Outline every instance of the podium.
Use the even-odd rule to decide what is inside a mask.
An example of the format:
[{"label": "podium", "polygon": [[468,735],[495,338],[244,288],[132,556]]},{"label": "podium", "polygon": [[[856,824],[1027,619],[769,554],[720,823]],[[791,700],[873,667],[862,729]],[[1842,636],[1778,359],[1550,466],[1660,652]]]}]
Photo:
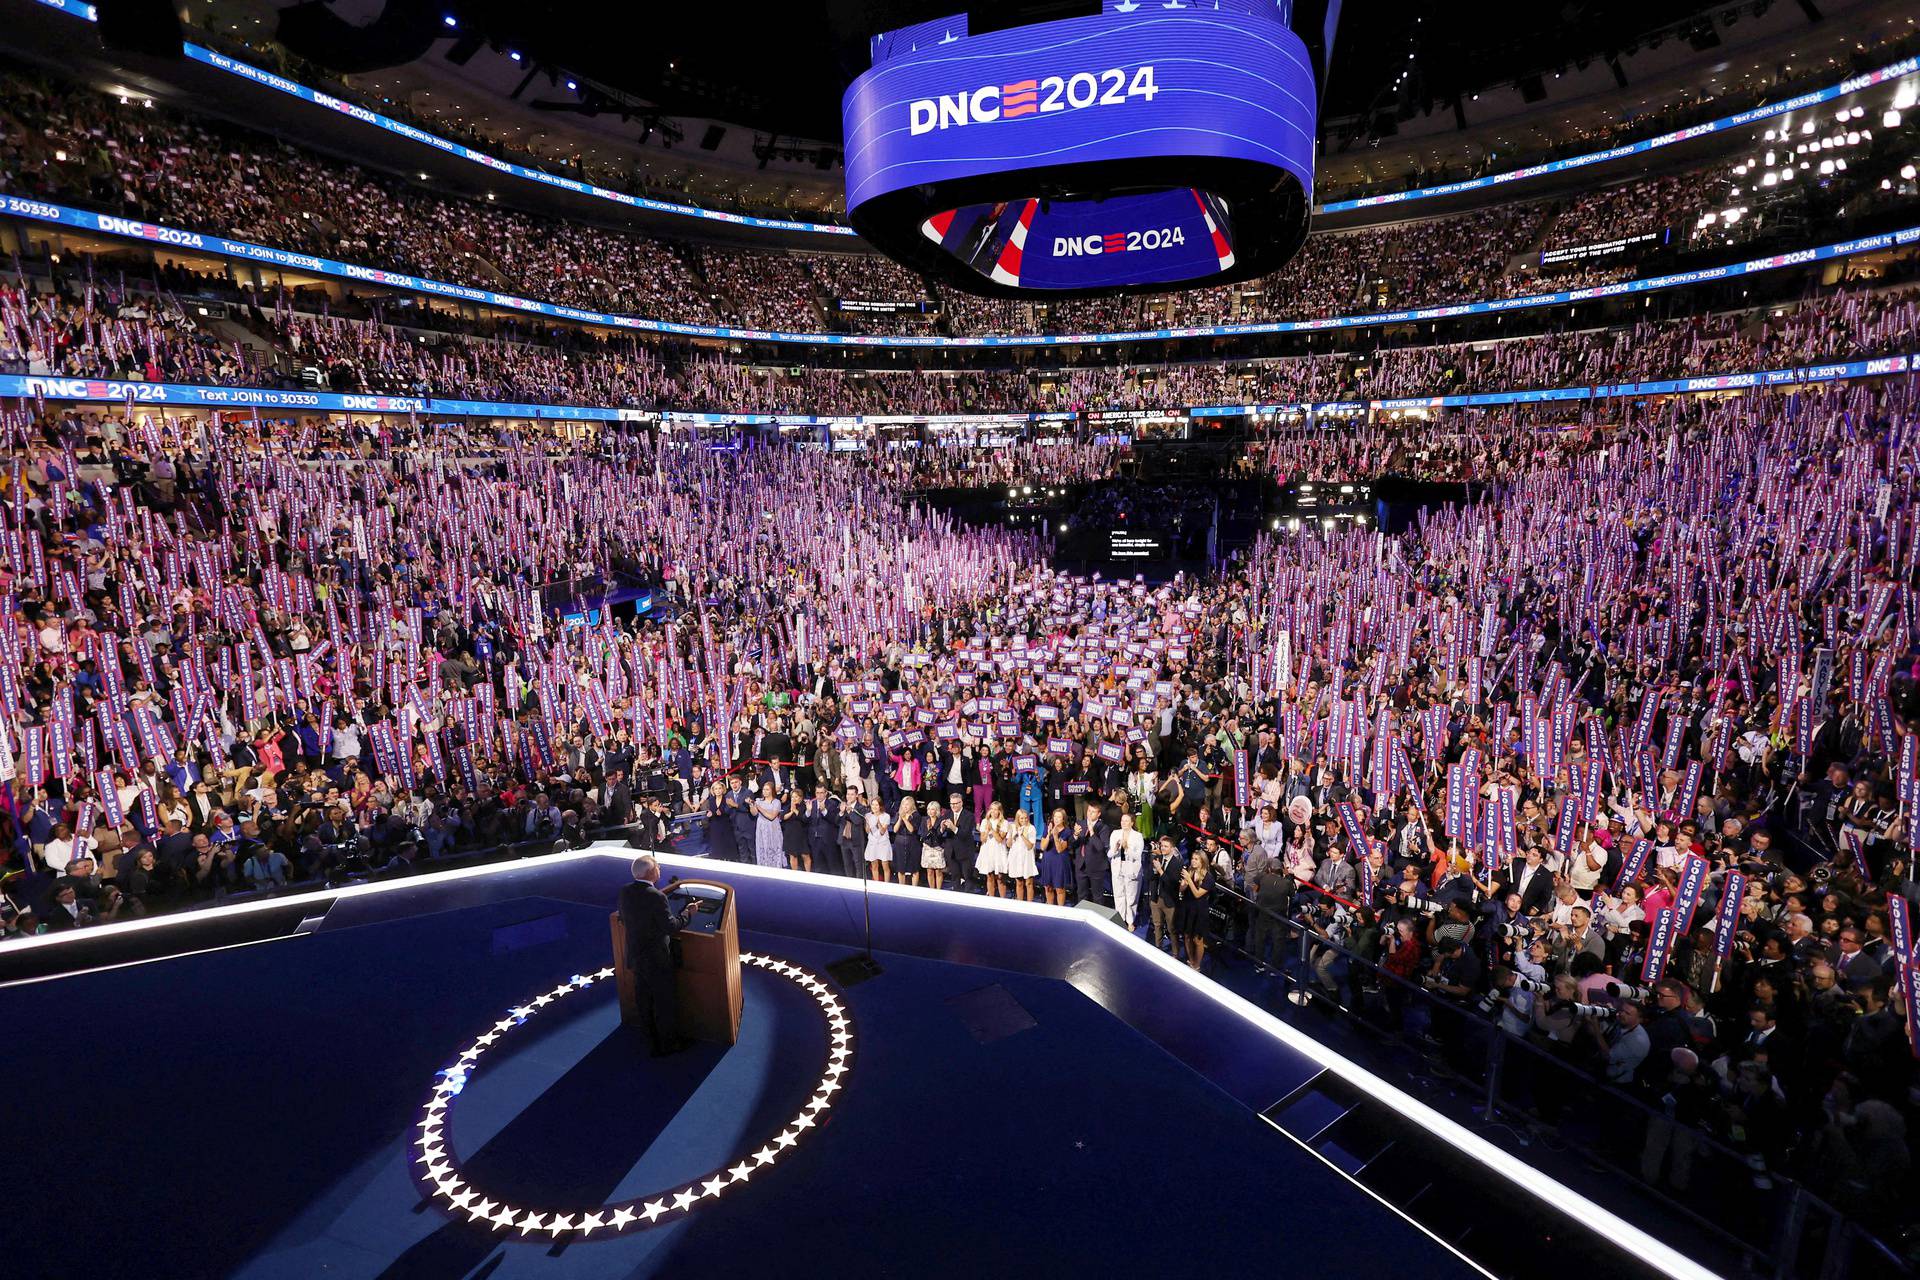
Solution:
[{"label": "podium", "polygon": [[[718,882],[679,880],[666,890],[670,910],[677,915],[692,901],[695,911],[676,936],[681,959],[676,975],[678,1033],[687,1038],[731,1045],[737,1041],[743,1004],[735,897],[732,887]],[[634,975],[626,965],[626,938],[618,910],[610,918],[616,980],[622,1022],[639,1026]]]}]

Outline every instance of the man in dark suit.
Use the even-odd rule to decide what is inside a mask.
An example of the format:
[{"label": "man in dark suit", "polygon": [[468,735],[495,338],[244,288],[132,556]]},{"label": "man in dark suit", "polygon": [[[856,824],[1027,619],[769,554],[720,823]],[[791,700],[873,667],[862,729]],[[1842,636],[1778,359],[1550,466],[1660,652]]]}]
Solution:
[{"label": "man in dark suit", "polygon": [[977,824],[971,811],[966,807],[961,792],[955,791],[948,796],[948,811],[943,818],[944,853],[957,889],[970,892],[976,887],[975,864],[978,846]]},{"label": "man in dark suit", "polygon": [[1516,894],[1521,898],[1520,915],[1536,914],[1549,908],[1554,900],[1553,873],[1545,864],[1543,850],[1537,845],[1531,845],[1526,849],[1523,861],[1517,865],[1510,865],[1499,886],[1499,895]]},{"label": "man in dark suit", "polygon": [[1112,834],[1117,827],[1107,806],[1096,798],[1088,807],[1087,821],[1075,824],[1072,833],[1076,901],[1111,901],[1112,887],[1108,852]]},{"label": "man in dark suit", "polygon": [[685,924],[697,904],[689,902],[678,917],[671,910],[665,894],[657,886],[661,871],[655,858],[641,854],[632,864],[634,881],[621,889],[618,907],[626,939],[626,962],[634,978],[637,1010],[655,1056],[670,1054],[686,1046],[677,1031],[677,1001],[675,963],[670,940]]},{"label": "man in dark suit", "polygon": [[595,798],[607,823],[616,826],[624,826],[633,819],[633,804],[631,787],[621,769],[614,768],[609,770],[602,784],[595,789]]},{"label": "man in dark suit", "polygon": [[844,874],[858,875],[858,865],[850,867],[841,859],[839,838],[842,816],[841,802],[831,794],[823,780],[816,784],[813,797],[807,804],[804,817],[808,849],[814,870],[824,872],[838,871]]}]

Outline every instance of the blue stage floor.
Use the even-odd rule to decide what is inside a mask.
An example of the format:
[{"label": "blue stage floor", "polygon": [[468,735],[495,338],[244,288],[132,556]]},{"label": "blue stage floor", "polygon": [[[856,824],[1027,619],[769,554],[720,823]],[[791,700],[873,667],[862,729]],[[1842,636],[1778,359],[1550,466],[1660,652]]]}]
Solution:
[{"label": "blue stage floor", "polygon": [[[522,898],[21,985],[0,992],[8,1026],[31,1029],[9,1041],[9,1145],[14,1205],[10,1275],[455,1280],[460,1277],[819,1276],[1189,1276],[1248,1266],[1284,1276],[1474,1275],[1467,1265],[1263,1122],[1256,1114],[1065,981],[887,953],[882,976],[844,991],[858,1046],[838,1102],[779,1164],[672,1223],[617,1238],[523,1243],[458,1222],[424,1199],[407,1166],[408,1146],[438,1069],[513,1006],[607,962],[606,909],[549,898]],[[608,981],[569,997],[491,1052],[452,1108],[449,1131],[470,1182],[498,1198],[589,1206],[666,1187],[754,1151],[808,1098],[826,1053],[826,1028],[812,1000],[789,980],[749,968],[742,1042],[652,1061],[619,1028]],[[750,933],[742,945],[824,972],[845,947]]]}]

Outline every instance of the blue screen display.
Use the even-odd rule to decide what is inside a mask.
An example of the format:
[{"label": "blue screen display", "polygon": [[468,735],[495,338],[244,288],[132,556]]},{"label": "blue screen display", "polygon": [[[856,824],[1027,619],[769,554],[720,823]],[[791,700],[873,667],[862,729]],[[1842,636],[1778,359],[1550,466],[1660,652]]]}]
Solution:
[{"label": "blue screen display", "polygon": [[928,236],[944,225],[939,242],[979,272],[996,282],[1036,289],[1085,289],[1147,283],[1170,283],[1218,274],[1233,264],[1229,227],[1222,201],[1207,193],[1186,188],[1109,200],[1027,200],[969,207],[929,222]]},{"label": "blue screen display", "polygon": [[[889,193],[975,179],[1056,173],[1074,166],[1164,160],[1242,163],[1293,176],[1303,191],[1311,192],[1316,92],[1307,50],[1270,5],[1228,0],[1217,5],[1113,3],[1102,14],[971,35],[963,19],[928,23],[874,39],[874,66],[855,81],[843,99],[847,204],[850,211]],[[1229,247],[1231,230],[1217,200],[1210,212],[1188,187],[1168,184],[1156,189],[1075,201],[1070,191],[1035,209],[1022,200],[972,206],[926,233],[991,276],[1002,248],[1026,233],[1020,282],[1038,288],[1077,288],[1187,279],[1222,271],[1214,233]],[[1102,253],[1053,254],[1054,240],[1100,236]],[[1123,247],[1110,256],[1103,249],[1114,234]]]}]

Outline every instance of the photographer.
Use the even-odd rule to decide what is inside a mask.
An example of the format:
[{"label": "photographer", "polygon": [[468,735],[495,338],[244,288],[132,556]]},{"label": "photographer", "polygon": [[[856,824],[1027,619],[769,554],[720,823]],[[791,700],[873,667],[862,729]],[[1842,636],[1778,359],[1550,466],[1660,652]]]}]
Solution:
[{"label": "photographer", "polygon": [[1607,1047],[1606,1079],[1617,1086],[1627,1087],[1635,1081],[1651,1049],[1650,1037],[1643,1023],[1645,1007],[1636,1000],[1627,1000],[1617,1008],[1613,1025],[1606,1033]]}]

